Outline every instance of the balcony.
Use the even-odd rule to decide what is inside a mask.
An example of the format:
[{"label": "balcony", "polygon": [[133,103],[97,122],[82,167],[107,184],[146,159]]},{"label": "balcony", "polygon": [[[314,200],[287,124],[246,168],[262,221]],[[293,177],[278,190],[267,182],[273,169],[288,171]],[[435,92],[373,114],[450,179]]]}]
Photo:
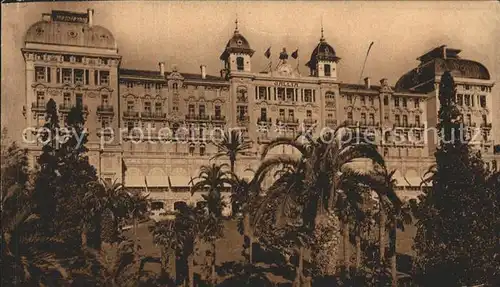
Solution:
[{"label": "balcony", "polygon": [[31,110],[34,112],[45,112],[46,110],[46,103],[44,102],[33,102],[32,105]]},{"label": "balcony", "polygon": [[160,112],[155,112],[147,111],[145,112],[141,112],[141,118],[157,120],[162,120],[166,118],[166,113]]},{"label": "balcony", "polygon": [[299,119],[292,117],[281,117],[277,119],[276,120],[276,124],[280,124],[278,123],[294,126],[298,126],[299,124]]},{"label": "balcony", "polygon": [[130,111],[124,111],[123,113],[123,117],[126,118],[139,118],[139,112],[128,110]]},{"label": "balcony", "polygon": [[97,108],[97,114],[100,115],[112,115],[114,114],[114,110],[113,106],[109,105],[99,105]]},{"label": "balcony", "polygon": [[269,125],[269,127],[272,123],[272,119],[271,118],[259,117],[257,121],[257,124],[260,125]]},{"label": "balcony", "polygon": [[307,118],[303,120],[304,124],[307,125],[312,125],[317,123],[317,120],[315,119]]},{"label": "balcony", "polygon": [[492,123],[481,123],[480,127],[483,129],[491,129],[492,127]]},{"label": "balcony", "polygon": [[207,115],[202,115],[190,114],[186,114],[185,117],[186,121],[201,121],[203,122],[211,120],[209,119],[211,118]]},{"label": "balcony", "polygon": [[[75,105],[70,103],[64,103],[59,105],[59,111],[63,113],[69,113],[72,108],[76,106]],[[88,113],[88,106],[86,105],[85,104],[82,108],[82,110],[84,113]]]},{"label": "balcony", "polygon": [[328,126],[336,126],[337,124],[337,120],[335,119],[331,119],[328,118],[325,120],[325,124]]},{"label": "balcony", "polygon": [[224,122],[226,121],[226,117],[222,115],[212,115],[211,117],[211,121],[218,122]]},{"label": "balcony", "polygon": [[249,116],[238,116],[237,118],[237,122],[240,123],[244,124],[249,123],[250,119]]},{"label": "balcony", "polygon": [[424,124],[416,123],[395,123],[394,125],[393,123],[393,128],[418,128],[420,129],[425,127],[425,125]]}]

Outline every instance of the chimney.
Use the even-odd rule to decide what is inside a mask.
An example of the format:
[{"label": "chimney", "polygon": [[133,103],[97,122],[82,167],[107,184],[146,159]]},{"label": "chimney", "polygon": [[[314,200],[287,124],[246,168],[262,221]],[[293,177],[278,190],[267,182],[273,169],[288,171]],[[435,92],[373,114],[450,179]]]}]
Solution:
[{"label": "chimney", "polygon": [[201,72],[201,77],[202,79],[206,79],[206,65],[202,65],[200,66]]},{"label": "chimney", "polygon": [[159,65],[160,73],[163,77],[165,73],[165,63],[163,62],[159,62]]},{"label": "chimney", "polygon": [[370,77],[366,77],[365,79],[364,77],[365,87],[366,89],[370,89],[371,85],[371,81]]},{"label": "chimney", "polygon": [[52,19],[51,14],[47,13],[43,13],[42,16],[42,20],[46,22],[51,22]]},{"label": "chimney", "polygon": [[88,23],[89,27],[92,27],[93,25],[93,18],[94,10],[92,9],[87,9],[88,15]]}]

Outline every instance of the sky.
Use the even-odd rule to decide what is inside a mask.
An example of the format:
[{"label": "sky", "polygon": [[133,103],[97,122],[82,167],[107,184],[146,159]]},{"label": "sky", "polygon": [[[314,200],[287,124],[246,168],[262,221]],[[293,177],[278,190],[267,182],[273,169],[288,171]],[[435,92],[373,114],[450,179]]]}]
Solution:
[{"label": "sky", "polygon": [[[445,1],[441,2],[423,1],[400,2],[392,1],[366,2],[361,1],[341,2],[273,2],[269,1],[229,2],[179,2],[147,1],[127,2],[110,1],[106,2],[26,3],[2,4],[2,49],[1,112],[2,126],[7,124],[11,130],[22,130],[24,121],[21,111],[24,104],[24,61],[20,51],[23,46],[23,35],[30,26],[41,19],[41,14],[56,10],[86,12],[87,8],[95,9],[94,24],[106,27],[115,36],[122,59],[121,67],[139,69],[158,70],[158,62],[165,62],[169,72],[175,64],[180,72],[198,73],[202,64],[207,65],[207,73],[217,75],[222,67],[219,57],[235,28],[235,18],[239,20],[239,29],[256,52],[252,59],[252,69],[256,72],[264,69],[268,63],[263,54],[269,46],[275,59],[284,46],[290,52],[299,49],[299,58],[302,74],[307,72],[304,65],[319,40],[322,25],[327,42],[332,45],[341,61],[337,68],[340,81],[354,83],[359,81],[364,58],[369,45],[374,42],[363,76],[371,76],[373,84],[386,77],[392,86],[402,75],[419,64],[416,58],[435,47],[445,44],[449,47],[461,49],[460,57],[477,61],[485,65],[496,83],[500,83],[500,8],[499,1]],[[500,108],[500,89],[498,85],[493,88],[494,110]],[[494,134],[500,143],[500,120],[496,119]]]}]

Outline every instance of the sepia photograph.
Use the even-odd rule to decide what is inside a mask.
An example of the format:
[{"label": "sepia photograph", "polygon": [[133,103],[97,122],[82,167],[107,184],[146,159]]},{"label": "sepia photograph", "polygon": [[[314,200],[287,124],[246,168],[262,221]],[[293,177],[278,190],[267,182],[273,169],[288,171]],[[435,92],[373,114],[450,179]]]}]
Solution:
[{"label": "sepia photograph", "polygon": [[206,287],[282,286],[299,287],[345,286],[354,287],[500,287],[500,36],[500,1],[46,1],[18,1],[2,1],[1,18],[1,286]]}]

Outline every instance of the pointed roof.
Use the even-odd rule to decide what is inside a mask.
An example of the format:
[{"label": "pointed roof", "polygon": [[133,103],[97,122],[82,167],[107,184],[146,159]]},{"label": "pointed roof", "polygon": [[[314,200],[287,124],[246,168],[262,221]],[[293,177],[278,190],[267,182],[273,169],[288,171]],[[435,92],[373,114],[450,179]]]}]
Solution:
[{"label": "pointed roof", "polygon": [[230,53],[240,53],[247,54],[251,56],[252,56],[255,51],[250,48],[250,44],[249,43],[243,35],[239,32],[238,25],[238,21],[236,18],[235,25],[235,29],[232,37],[227,43],[224,52],[221,54],[220,59],[225,61],[228,57]]}]

